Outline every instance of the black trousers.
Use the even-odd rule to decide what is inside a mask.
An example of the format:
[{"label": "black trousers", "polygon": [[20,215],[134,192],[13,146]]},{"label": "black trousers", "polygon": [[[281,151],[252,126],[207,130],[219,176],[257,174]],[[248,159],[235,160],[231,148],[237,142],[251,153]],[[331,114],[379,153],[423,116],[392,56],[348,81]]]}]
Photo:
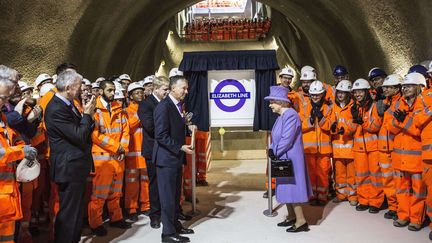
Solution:
[{"label": "black trousers", "polygon": [[149,179],[149,190],[150,208],[150,212],[148,216],[149,216],[151,220],[157,219],[160,220],[161,216],[161,206],[159,197],[159,193],[157,181],[156,168],[155,164],[150,160],[146,159],[147,171]]},{"label": "black trousers", "polygon": [[175,234],[178,227],[179,205],[181,191],[182,179],[182,167],[178,168],[168,167],[163,167],[157,166],[157,180],[159,192],[161,207],[161,219],[163,226],[162,235],[168,235]]},{"label": "black trousers", "polygon": [[55,221],[55,243],[79,243],[81,236],[81,232],[83,220],[83,210],[85,202],[86,180],[78,182],[57,183],[58,186],[59,200],[60,207]]}]

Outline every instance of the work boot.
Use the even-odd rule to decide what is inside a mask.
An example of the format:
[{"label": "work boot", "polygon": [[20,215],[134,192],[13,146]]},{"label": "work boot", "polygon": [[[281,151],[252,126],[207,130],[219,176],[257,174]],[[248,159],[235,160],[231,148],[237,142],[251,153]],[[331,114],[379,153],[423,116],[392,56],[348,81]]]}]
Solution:
[{"label": "work boot", "polygon": [[364,205],[360,204],[356,206],[356,211],[365,211],[370,208],[369,207],[368,205]]},{"label": "work boot", "polygon": [[133,223],[138,221],[139,219],[138,220],[138,215],[137,213],[134,213],[126,215],[126,221],[129,223]]},{"label": "work boot", "polygon": [[344,201],[348,201],[345,199],[341,199],[337,197],[336,197],[331,201],[334,203],[339,203]]},{"label": "work boot", "polygon": [[409,221],[407,220],[397,219],[399,220],[395,220],[393,223],[394,226],[397,227],[404,227],[408,225],[409,223]]},{"label": "work boot", "polygon": [[98,226],[96,229],[91,229],[92,233],[97,236],[105,236],[107,235],[107,231],[103,225]]},{"label": "work boot", "polygon": [[420,231],[422,227],[421,226],[421,225],[413,223],[410,223],[408,227],[408,230],[413,231]]},{"label": "work boot", "polygon": [[397,212],[393,210],[391,210],[387,211],[384,215],[384,218],[389,219],[393,219],[393,221],[396,217],[397,219]]},{"label": "work boot", "polygon": [[429,234],[429,238],[432,242],[432,230]]},{"label": "work boot", "polygon": [[200,180],[196,181],[196,186],[201,186],[205,187],[209,186],[209,183],[205,180]]},{"label": "work boot", "polygon": [[[265,191],[263,195],[263,198],[268,198],[268,191]],[[272,196],[275,196],[275,189],[272,189]]]},{"label": "work boot", "polygon": [[[185,201],[192,203],[192,196],[185,196]],[[198,198],[196,196],[196,203],[199,203],[200,202]]]},{"label": "work boot", "polygon": [[353,200],[349,202],[350,206],[357,206],[358,205],[358,201],[357,200]]},{"label": "work boot", "polygon": [[370,206],[369,209],[369,213],[374,214],[375,214],[379,213],[380,209],[376,207],[372,206]]},{"label": "work boot", "polygon": [[131,224],[127,223],[124,219],[122,219],[117,221],[111,222],[108,224],[112,227],[123,229],[127,229],[131,228]]}]

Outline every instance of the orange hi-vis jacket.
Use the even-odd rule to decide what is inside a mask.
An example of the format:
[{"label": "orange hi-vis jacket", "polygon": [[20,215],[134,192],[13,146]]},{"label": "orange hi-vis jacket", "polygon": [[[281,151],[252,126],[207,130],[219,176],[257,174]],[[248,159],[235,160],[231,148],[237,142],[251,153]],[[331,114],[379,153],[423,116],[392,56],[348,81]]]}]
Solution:
[{"label": "orange hi-vis jacket", "polygon": [[360,116],[363,121],[363,125],[357,125],[356,131],[354,135],[354,146],[353,151],[358,152],[370,152],[378,150],[378,137],[377,135],[379,131],[382,124],[382,118],[378,115],[375,101],[373,102],[368,111],[364,109],[366,108],[361,107],[357,104],[359,111]]},{"label": "orange hi-vis jacket", "polygon": [[332,102],[330,103],[332,104],[334,103],[336,99],[335,100],[336,94],[336,89],[335,87],[323,82],[324,88],[326,91],[325,99]]},{"label": "orange hi-vis jacket", "polygon": [[140,169],[142,168],[146,168],[146,163],[145,158],[141,155],[142,145],[142,128],[141,123],[137,114],[138,110],[138,104],[132,100],[126,110],[128,118],[130,138],[129,148],[129,152],[125,155],[128,163],[133,163],[132,168],[136,168]]},{"label": "orange hi-vis jacket", "polygon": [[[350,109],[352,105],[352,100],[348,104],[343,107],[339,106],[337,102],[332,106],[333,112],[332,111],[331,126],[335,122],[337,122],[336,132],[334,134],[331,130],[332,140],[333,158],[346,159],[354,159],[352,148],[353,150],[353,135],[357,128],[356,124],[352,124],[352,117]],[[343,127],[344,133],[342,136],[339,132]]]},{"label": "orange hi-vis jacket", "polygon": [[422,160],[428,163],[424,165],[427,167],[432,167],[432,131],[432,91],[426,91],[417,97],[421,102],[423,110],[414,116],[414,122],[415,126],[421,129],[422,154]]},{"label": "orange hi-vis jacket", "polygon": [[393,118],[391,124],[389,127],[390,132],[395,135],[394,144],[393,143],[392,163],[394,168],[400,170],[415,173],[419,173],[423,171],[422,159],[421,158],[422,154],[421,129],[414,124],[414,118],[417,114],[421,113],[424,108],[420,98],[416,97],[413,104],[410,107],[403,96],[400,100],[400,105],[399,109],[408,113],[405,119],[402,123]]},{"label": "orange hi-vis jacket", "polygon": [[94,116],[95,123],[95,127],[92,134],[92,139],[93,143],[92,148],[92,153],[95,154],[107,155],[111,156],[116,155],[119,148],[121,146],[127,154],[129,150],[129,144],[130,138],[129,125],[127,119],[127,115],[123,111],[121,105],[115,101],[111,102],[111,112],[108,111],[101,101],[102,97],[98,97],[96,104],[96,112]]},{"label": "orange hi-vis jacket", "polygon": [[300,118],[305,111],[309,101],[309,94],[304,92],[301,87],[300,87],[297,92],[297,94],[299,99],[298,108],[298,113],[300,116]]},{"label": "orange hi-vis jacket", "polygon": [[387,99],[384,100],[385,104],[389,105],[390,106],[386,111],[384,114],[381,129],[379,130],[378,137],[378,150],[382,152],[385,152],[389,153],[393,151],[394,134],[390,133],[389,128],[392,124],[393,117],[394,111],[398,110],[400,105],[400,102],[401,94],[399,93],[391,97],[391,102]]},{"label": "orange hi-vis jacket", "polygon": [[21,200],[18,185],[15,179],[16,161],[22,160],[25,156],[23,151],[24,143],[19,145],[13,146],[17,136],[15,132],[6,125],[6,116],[1,112],[0,131],[0,147],[1,145],[0,154],[0,223],[18,220],[22,218]]},{"label": "orange hi-vis jacket", "polygon": [[290,91],[288,93],[288,98],[291,102],[293,106],[294,109],[298,112],[300,111],[300,107],[302,104],[302,100],[300,96],[297,92],[290,88]]},{"label": "orange hi-vis jacket", "polygon": [[317,117],[312,125],[309,118],[312,109],[312,105],[310,99],[306,106],[301,115],[302,123],[303,140],[304,146],[304,152],[307,154],[332,154],[331,138],[330,131],[332,112],[332,107],[326,104],[322,104],[321,110],[324,116],[319,122]]}]

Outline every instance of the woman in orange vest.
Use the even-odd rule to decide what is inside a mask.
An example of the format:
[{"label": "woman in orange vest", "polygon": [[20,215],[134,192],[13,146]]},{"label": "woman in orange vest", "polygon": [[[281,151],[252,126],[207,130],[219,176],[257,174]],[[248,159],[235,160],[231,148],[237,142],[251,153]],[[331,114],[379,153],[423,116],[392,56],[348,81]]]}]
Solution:
[{"label": "woman in orange vest", "polygon": [[356,125],[352,123],[352,118],[350,108],[352,105],[351,94],[350,94],[352,86],[351,82],[347,80],[341,80],[336,87],[336,100],[333,106],[333,113],[331,129],[333,154],[335,173],[335,180],[336,198],[332,201],[336,203],[348,200],[351,206],[356,206],[358,202],[355,181],[355,172],[352,148],[353,148],[353,134],[356,129]]},{"label": "woman in orange vest", "polygon": [[397,213],[398,219],[392,223],[397,227],[404,227],[409,225],[408,229],[411,231],[419,231],[424,220],[423,216],[426,196],[426,187],[422,180],[423,165],[422,162],[422,144],[420,135],[421,129],[415,125],[413,121],[415,116],[423,111],[424,107],[418,95],[420,92],[420,81],[425,80],[422,74],[416,73],[407,74],[402,82],[402,90],[403,98],[400,99],[400,106],[394,113],[392,122],[389,128],[391,133],[395,135],[392,159],[394,171],[396,188],[396,195],[398,203]]},{"label": "woman in orange vest", "polygon": [[354,160],[356,173],[357,192],[359,203],[356,207],[356,211],[364,211],[369,209],[369,213],[378,213],[385,197],[382,190],[382,181],[379,164],[378,143],[378,139],[377,135],[382,123],[382,119],[377,112],[376,105],[373,101],[369,91],[371,87],[368,81],[364,79],[358,79],[354,82],[352,90],[355,101],[351,108],[351,112],[353,119],[353,123],[357,124],[357,128],[354,137]]},{"label": "woman in orange vest", "polygon": [[323,206],[328,200],[329,179],[330,165],[330,160],[332,152],[330,129],[332,110],[331,106],[324,100],[325,90],[321,81],[315,81],[310,84],[309,92],[310,98],[307,102],[306,108],[303,110],[302,117],[302,127],[305,156],[306,162],[308,166],[308,170],[314,194],[311,204],[315,206]]}]

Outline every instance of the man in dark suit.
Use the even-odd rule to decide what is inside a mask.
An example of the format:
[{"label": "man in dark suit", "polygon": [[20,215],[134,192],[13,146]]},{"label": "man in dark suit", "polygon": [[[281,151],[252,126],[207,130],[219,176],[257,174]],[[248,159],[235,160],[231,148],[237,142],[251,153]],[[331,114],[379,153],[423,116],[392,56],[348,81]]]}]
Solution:
[{"label": "man in dark suit", "polygon": [[48,104],[44,116],[49,138],[50,154],[50,159],[51,163],[50,172],[51,179],[58,185],[60,208],[55,220],[55,242],[67,243],[75,243],[80,241],[86,185],[86,179],[92,168],[93,163],[91,151],[91,135],[94,125],[93,117],[95,108],[95,99],[93,96],[89,102],[83,105],[84,111],[82,116],[74,105],[74,99],[78,97],[81,90],[82,76],[74,71],[65,71],[58,75],[56,86],[58,91]]},{"label": "man in dark suit", "polygon": [[[154,113],[155,137],[155,142],[153,152],[153,160],[156,166],[157,181],[162,211],[161,216],[163,226],[162,235],[162,242],[189,242],[189,238],[181,236],[179,234],[190,234],[195,233],[190,229],[184,228],[178,220],[180,211],[179,203],[182,181],[182,172],[183,166],[186,162],[186,153],[192,154],[191,146],[185,144],[187,129],[182,110],[182,102],[187,93],[188,83],[184,77],[170,79],[170,94],[156,106]],[[191,131],[194,128],[190,127]]]},{"label": "man in dark suit", "polygon": [[148,215],[150,219],[150,226],[153,228],[160,228],[161,209],[157,184],[156,168],[152,160],[152,156],[154,144],[154,122],[153,113],[157,104],[162,100],[165,99],[169,92],[169,80],[165,77],[156,77],[153,81],[153,87],[154,85],[153,93],[147,97],[144,101],[139,103],[138,115],[143,128],[142,156],[145,158],[149,180],[150,211]]}]

